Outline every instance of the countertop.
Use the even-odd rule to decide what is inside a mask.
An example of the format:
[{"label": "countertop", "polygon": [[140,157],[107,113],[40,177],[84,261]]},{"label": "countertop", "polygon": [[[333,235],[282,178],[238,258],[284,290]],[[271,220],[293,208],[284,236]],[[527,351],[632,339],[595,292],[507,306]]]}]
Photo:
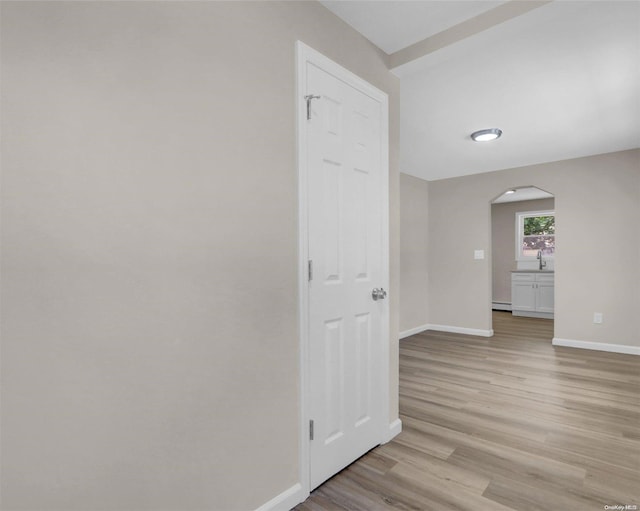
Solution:
[{"label": "countertop", "polygon": [[511,273],[554,273],[554,270],[550,270],[542,269],[544,270],[532,269],[521,269],[519,270],[512,270]]}]

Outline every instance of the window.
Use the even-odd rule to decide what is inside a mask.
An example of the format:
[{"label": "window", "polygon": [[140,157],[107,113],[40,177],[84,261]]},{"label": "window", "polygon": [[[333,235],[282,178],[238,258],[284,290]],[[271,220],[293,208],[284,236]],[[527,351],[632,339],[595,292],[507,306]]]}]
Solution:
[{"label": "window", "polygon": [[555,211],[530,211],[524,212],[516,213],[516,260],[535,260],[540,250],[545,258],[553,258],[555,254]]}]

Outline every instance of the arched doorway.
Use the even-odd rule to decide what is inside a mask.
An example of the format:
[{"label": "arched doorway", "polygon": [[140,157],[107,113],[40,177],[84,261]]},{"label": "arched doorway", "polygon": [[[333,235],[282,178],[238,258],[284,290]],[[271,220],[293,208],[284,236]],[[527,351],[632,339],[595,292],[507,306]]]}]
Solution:
[{"label": "arched doorway", "polygon": [[502,317],[496,311],[516,317],[525,317],[547,319],[554,319],[555,273],[555,198],[553,194],[534,186],[521,186],[506,190],[491,201],[491,281],[491,308],[492,320]]}]

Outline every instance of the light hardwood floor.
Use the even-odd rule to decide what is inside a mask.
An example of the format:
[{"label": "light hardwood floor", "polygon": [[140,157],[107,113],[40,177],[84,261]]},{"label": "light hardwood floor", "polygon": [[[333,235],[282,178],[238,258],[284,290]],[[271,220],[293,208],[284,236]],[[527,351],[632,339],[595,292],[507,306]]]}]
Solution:
[{"label": "light hardwood floor", "polygon": [[298,511],[450,510],[497,511],[560,510],[565,511],[604,510],[606,505],[640,505],[640,357],[551,346],[554,322],[550,320],[512,317],[508,312],[493,312],[494,337],[486,338],[436,332],[421,333],[400,341],[400,413],[404,431],[391,442],[374,449],[315,490],[305,502],[294,508]]}]

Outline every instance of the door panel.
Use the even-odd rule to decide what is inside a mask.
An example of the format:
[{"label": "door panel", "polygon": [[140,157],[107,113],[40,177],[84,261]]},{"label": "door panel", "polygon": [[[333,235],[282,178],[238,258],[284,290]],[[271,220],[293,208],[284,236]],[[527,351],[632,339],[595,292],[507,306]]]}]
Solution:
[{"label": "door panel", "polygon": [[356,357],[356,410],[357,410],[355,427],[358,427],[370,419],[371,407],[371,375],[370,371],[371,345],[370,318],[370,314],[361,314],[356,317],[356,346],[357,350]]},{"label": "door panel", "polygon": [[539,282],[537,290],[538,290],[537,302],[536,307],[539,312],[554,313],[554,282]]},{"label": "door panel", "polygon": [[368,172],[356,168],[353,171],[354,188],[351,206],[355,216],[354,234],[351,243],[353,244],[355,276],[356,279],[368,279],[367,256],[368,247],[367,240],[367,204]]},{"label": "door panel", "polygon": [[534,284],[531,282],[516,282],[518,281],[512,283],[512,309],[515,311],[535,311],[536,306],[535,299],[535,293]]},{"label": "door panel", "polygon": [[340,436],[343,430],[342,421],[342,416],[344,389],[344,379],[343,375],[344,361],[344,347],[343,320],[341,319],[325,322],[325,360],[323,377],[325,384],[325,415],[326,425],[325,429],[326,433],[325,444],[329,444]]},{"label": "door panel", "polygon": [[317,234],[323,237],[321,241],[324,246],[324,270],[325,280],[337,282],[341,280],[343,257],[342,259],[343,246],[342,224],[343,218],[341,199],[342,191],[342,171],[341,164],[324,159],[322,164],[323,184],[322,188],[323,196],[323,215],[325,224],[323,232]]}]

